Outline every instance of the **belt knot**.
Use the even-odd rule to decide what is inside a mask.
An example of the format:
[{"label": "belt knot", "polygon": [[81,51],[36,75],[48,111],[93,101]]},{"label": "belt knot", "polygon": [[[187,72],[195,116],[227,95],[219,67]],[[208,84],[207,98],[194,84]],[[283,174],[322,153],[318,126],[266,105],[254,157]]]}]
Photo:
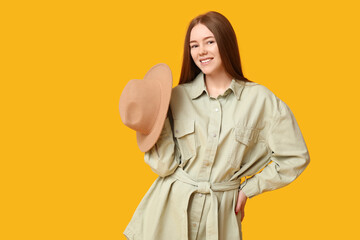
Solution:
[{"label": "belt knot", "polygon": [[206,194],[210,193],[211,187],[210,182],[197,182],[197,192],[201,193]]}]

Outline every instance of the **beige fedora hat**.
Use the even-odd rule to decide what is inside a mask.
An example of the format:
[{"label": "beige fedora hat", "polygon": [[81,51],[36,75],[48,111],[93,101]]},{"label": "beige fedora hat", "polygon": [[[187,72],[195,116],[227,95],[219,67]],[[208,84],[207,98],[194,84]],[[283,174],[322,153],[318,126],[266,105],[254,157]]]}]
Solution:
[{"label": "beige fedora hat", "polygon": [[138,79],[134,79],[129,81],[123,90],[120,97],[119,106],[120,116],[123,123],[130,128],[136,131],[138,148],[139,147],[142,152],[147,152],[156,142],[162,130],[167,114],[169,106],[172,88],[172,73],[168,65],[161,63],[152,67],[146,74],[142,80]]}]

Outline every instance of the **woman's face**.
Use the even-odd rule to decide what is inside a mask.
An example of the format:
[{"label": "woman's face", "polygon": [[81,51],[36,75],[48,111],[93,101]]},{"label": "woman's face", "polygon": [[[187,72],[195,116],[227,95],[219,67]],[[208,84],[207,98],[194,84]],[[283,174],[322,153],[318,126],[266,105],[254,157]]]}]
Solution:
[{"label": "woman's face", "polygon": [[198,67],[204,74],[209,75],[220,73],[221,71],[225,71],[221,59],[217,43],[213,34],[206,26],[200,23],[194,26],[191,31],[190,36],[190,52],[193,60]]}]

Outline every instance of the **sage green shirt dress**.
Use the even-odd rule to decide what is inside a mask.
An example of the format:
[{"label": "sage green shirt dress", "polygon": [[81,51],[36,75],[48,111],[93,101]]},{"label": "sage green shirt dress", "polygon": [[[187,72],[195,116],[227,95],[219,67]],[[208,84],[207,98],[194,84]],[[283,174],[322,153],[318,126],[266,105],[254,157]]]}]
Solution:
[{"label": "sage green shirt dress", "polygon": [[169,114],[165,121],[163,129],[157,142],[144,156],[145,161],[158,176],[140,203],[124,232],[127,239],[136,240],[233,240],[242,239],[241,220],[240,212],[236,216],[235,211],[239,188],[250,198],[267,191],[273,190],[287,185],[299,176],[309,163],[310,159],[307,147],[295,118],[288,106],[268,89],[260,84],[233,79],[228,89],[216,98],[210,97],[205,86],[204,75],[201,71],[192,82],[176,86],[172,91]]}]

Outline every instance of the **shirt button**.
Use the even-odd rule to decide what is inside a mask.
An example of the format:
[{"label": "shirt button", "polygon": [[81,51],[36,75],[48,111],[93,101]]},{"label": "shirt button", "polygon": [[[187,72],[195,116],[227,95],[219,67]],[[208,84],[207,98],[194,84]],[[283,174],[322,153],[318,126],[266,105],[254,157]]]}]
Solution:
[{"label": "shirt button", "polygon": [[216,134],[213,134],[213,137],[216,137]]},{"label": "shirt button", "polygon": [[193,225],[193,227],[196,227],[197,226],[195,222]]},{"label": "shirt button", "polygon": [[217,108],[215,108],[215,111],[218,112],[220,110]]},{"label": "shirt button", "polygon": [[204,195],[201,193],[197,194],[201,197]]}]

